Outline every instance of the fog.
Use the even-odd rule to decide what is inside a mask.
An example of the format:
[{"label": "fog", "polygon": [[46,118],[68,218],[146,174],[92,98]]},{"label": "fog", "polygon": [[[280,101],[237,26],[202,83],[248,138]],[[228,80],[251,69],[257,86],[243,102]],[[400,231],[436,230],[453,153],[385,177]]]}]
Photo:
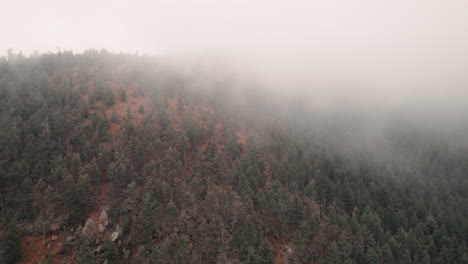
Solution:
[{"label": "fog", "polygon": [[347,1],[343,0],[319,1],[271,1],[249,0],[223,1],[217,0],[179,1],[83,1],[70,3],[65,1],[32,1],[18,0],[3,4],[0,22],[3,26],[0,44],[0,51],[5,54],[8,48],[28,54],[35,52],[56,52],[62,50],[81,52],[89,48],[106,49],[111,52],[134,53],[173,57],[186,70],[204,74],[208,79],[220,71],[220,65],[235,76],[237,84],[254,83],[266,90],[265,97],[274,102],[302,102],[314,113],[320,112],[332,115],[355,113],[374,119],[391,118],[398,114],[417,122],[459,126],[467,109],[468,85],[468,2],[461,0],[374,1],[370,0]]}]

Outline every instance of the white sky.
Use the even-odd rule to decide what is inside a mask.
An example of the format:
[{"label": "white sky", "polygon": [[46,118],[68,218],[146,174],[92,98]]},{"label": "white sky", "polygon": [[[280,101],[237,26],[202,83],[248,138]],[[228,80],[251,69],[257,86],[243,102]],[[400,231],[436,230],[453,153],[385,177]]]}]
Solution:
[{"label": "white sky", "polygon": [[423,52],[427,49],[435,49],[437,45],[448,45],[459,46],[467,44],[468,18],[468,1],[452,0],[414,0],[410,1],[398,0],[362,0],[286,1],[272,0],[268,1],[256,0],[195,0],[113,1],[85,0],[81,1],[51,0],[38,1],[15,0],[2,4],[2,12],[0,19],[2,30],[0,48],[3,52],[10,47],[28,53],[32,51],[55,51],[57,47],[79,51],[89,48],[105,48],[111,51],[160,53],[215,49],[228,50],[260,50],[264,48],[274,50],[323,48],[338,49],[345,54],[350,51],[366,49],[367,53],[390,47],[413,51],[415,45]]},{"label": "white sky", "polygon": [[[17,51],[21,50],[28,54],[34,51],[46,52],[60,49],[80,52],[89,48],[105,48],[112,52],[135,52],[153,54],[162,54],[204,52],[218,52],[237,59],[249,66],[257,67],[268,75],[271,83],[280,84],[282,91],[293,79],[297,87],[305,86],[310,87],[311,78],[323,85],[328,82],[342,83],[349,88],[348,93],[402,98],[402,94],[429,94],[450,99],[460,94],[466,95],[468,80],[468,0],[326,0],[320,1],[268,0],[155,0],[151,1],[93,0],[70,1],[62,0],[15,0],[2,3],[0,21],[2,28],[0,38],[0,54],[4,54],[10,47]],[[349,95],[341,88],[336,90],[328,88],[327,94],[338,93],[345,97]]]}]

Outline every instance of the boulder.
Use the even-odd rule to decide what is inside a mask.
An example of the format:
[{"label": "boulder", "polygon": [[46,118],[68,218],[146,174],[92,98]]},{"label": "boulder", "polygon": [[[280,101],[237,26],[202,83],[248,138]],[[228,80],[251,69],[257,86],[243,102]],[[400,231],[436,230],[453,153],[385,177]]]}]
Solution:
[{"label": "boulder", "polygon": [[127,260],[130,254],[130,250],[125,248],[123,250],[125,260],[126,258]]},{"label": "boulder", "polygon": [[67,242],[68,243],[69,243],[73,242],[75,238],[72,236],[68,236],[66,240]]},{"label": "boulder", "polygon": [[51,231],[55,232],[53,231],[58,231],[60,228],[59,224],[55,223],[52,223],[50,226],[50,231]]},{"label": "boulder", "polygon": [[84,236],[89,240],[87,241],[91,241],[95,240],[95,235],[93,231],[91,230],[93,229],[87,228],[83,228],[82,232]]},{"label": "boulder", "polygon": [[102,233],[105,231],[106,227],[102,224],[100,223],[98,226],[98,230],[101,234]]},{"label": "boulder", "polygon": [[108,216],[106,211],[107,210],[103,209],[102,210],[99,217],[99,223],[103,225],[105,227],[107,227],[109,222]]},{"label": "boulder", "polygon": [[125,242],[125,246],[128,246],[130,244],[132,236],[131,237],[131,233],[126,240]]},{"label": "boulder", "polygon": [[59,255],[63,255],[67,253],[67,248],[69,247],[65,244],[62,244],[62,242],[59,246],[58,251],[53,255],[55,256]]},{"label": "boulder", "polygon": [[95,252],[94,250],[95,254],[99,254],[103,251],[101,247],[102,246],[98,246],[95,250]]},{"label": "boulder", "polygon": [[96,223],[95,222],[95,221],[89,218],[89,220],[88,218],[85,224],[85,228],[93,228]]},{"label": "boulder", "polygon": [[113,242],[117,241],[118,237],[119,239],[119,234],[118,232],[114,232],[110,235],[109,240]]},{"label": "boulder", "polygon": [[82,233],[83,228],[80,224],[76,229],[74,233],[75,236],[80,234],[81,233]]}]

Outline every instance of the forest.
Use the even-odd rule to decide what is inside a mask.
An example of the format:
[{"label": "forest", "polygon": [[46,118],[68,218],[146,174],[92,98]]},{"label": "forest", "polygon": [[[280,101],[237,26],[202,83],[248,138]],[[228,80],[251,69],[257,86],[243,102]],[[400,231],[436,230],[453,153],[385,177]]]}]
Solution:
[{"label": "forest", "polygon": [[68,51],[28,55],[10,52],[0,60],[0,263],[75,263],[80,264],[155,263],[230,263],[271,264],[328,263],[332,264],[391,263],[468,263],[468,145],[461,140],[467,135],[466,131],[427,131],[402,119],[393,119],[380,135],[381,140],[369,147],[365,144],[369,138],[362,133],[364,124],[346,117],[326,121],[311,114],[301,105],[276,106],[262,90],[236,87],[229,74],[215,76],[209,83],[175,66],[162,57],[110,53],[104,50],[89,50],[78,54]]}]

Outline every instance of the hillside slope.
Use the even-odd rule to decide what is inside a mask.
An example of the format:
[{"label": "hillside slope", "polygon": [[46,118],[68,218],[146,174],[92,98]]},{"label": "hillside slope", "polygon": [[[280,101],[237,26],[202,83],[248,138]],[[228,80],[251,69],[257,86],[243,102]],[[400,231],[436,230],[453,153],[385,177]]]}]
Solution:
[{"label": "hillside slope", "polygon": [[60,53],[28,58],[18,57],[0,62],[0,135],[1,253],[0,263],[318,263],[466,263],[468,226],[467,193],[468,151],[405,131],[391,135],[396,139],[388,144],[402,152],[398,159],[382,161],[357,152],[355,156],[344,155],[323,140],[327,133],[305,130],[298,117],[286,116],[285,120],[271,114],[271,106],[259,106],[263,96],[245,99],[242,104],[253,111],[247,114],[228,98],[229,92],[193,89],[196,80],[153,58],[89,51],[82,54]]}]

